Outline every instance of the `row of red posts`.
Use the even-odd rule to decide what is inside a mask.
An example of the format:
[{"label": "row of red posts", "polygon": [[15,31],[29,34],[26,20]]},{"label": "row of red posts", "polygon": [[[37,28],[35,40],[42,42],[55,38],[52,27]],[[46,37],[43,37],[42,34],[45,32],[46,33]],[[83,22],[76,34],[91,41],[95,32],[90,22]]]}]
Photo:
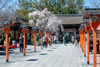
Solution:
[{"label": "row of red posts", "polygon": [[[3,25],[3,30],[5,31],[6,35],[6,62],[8,62],[8,57],[9,59],[8,55],[9,57],[8,50],[8,33],[10,30],[10,26],[12,25],[12,21],[8,20],[5,21],[4,20],[1,24]],[[27,32],[28,25],[27,24],[23,24],[20,26],[22,29],[22,31],[24,35],[23,44],[24,42],[23,46],[24,50],[23,51],[24,56],[25,54],[25,35]],[[34,26],[35,27],[32,27],[34,35],[34,51],[36,51],[36,35],[38,27]],[[41,36],[41,50],[43,48],[43,44],[42,37],[44,29],[43,28],[39,28]],[[51,30],[45,29],[46,35],[46,40],[47,42],[47,34],[49,34],[50,36],[50,44],[51,46]],[[47,43],[46,42],[46,47],[47,47]]]},{"label": "row of red posts", "polygon": [[97,45],[96,47],[97,43],[96,39],[97,41],[96,37],[97,35],[96,31],[100,23],[100,8],[86,8],[86,15],[84,19],[83,17],[83,22],[80,27],[79,29],[80,39],[80,45],[82,49],[83,53],[84,51],[84,55],[86,58],[86,43],[85,34],[87,31],[87,64],[89,64],[89,49],[90,45],[89,40],[90,42],[90,36],[89,38],[90,34],[89,33],[92,27],[93,31],[93,67],[97,67]]}]

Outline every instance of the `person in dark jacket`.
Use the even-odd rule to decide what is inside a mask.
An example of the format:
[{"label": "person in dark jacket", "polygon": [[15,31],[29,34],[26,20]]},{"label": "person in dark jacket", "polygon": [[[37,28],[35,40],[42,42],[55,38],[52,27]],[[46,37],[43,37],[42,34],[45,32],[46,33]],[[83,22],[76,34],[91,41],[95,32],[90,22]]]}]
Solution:
[{"label": "person in dark jacket", "polygon": [[29,43],[27,43],[29,46],[30,42],[30,36],[27,37],[27,42]]},{"label": "person in dark jacket", "polygon": [[68,33],[66,37],[66,42],[68,43],[70,39]]},{"label": "person in dark jacket", "polygon": [[79,34],[77,34],[76,38],[77,42],[78,47],[79,45],[79,43],[80,39]]},{"label": "person in dark jacket", "polygon": [[97,53],[99,53],[99,37],[97,37]]},{"label": "person in dark jacket", "polygon": [[64,44],[65,46],[66,42],[66,33],[63,38]]},{"label": "person in dark jacket", "polygon": [[91,35],[90,38],[90,52],[92,52],[93,48],[93,35]]},{"label": "person in dark jacket", "polygon": [[19,41],[20,52],[24,51],[23,50],[23,38],[22,34],[20,34]]}]

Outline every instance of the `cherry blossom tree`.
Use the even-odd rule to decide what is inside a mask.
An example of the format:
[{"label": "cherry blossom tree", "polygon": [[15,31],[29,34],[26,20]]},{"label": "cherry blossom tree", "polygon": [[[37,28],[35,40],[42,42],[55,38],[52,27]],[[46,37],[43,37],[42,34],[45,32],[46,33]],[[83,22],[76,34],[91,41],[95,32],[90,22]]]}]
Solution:
[{"label": "cherry blossom tree", "polygon": [[61,31],[64,31],[62,24],[62,20],[60,20],[53,14],[49,11],[48,11],[46,7],[43,11],[37,11],[39,10],[31,12],[28,14],[28,17],[32,20],[29,20],[29,23],[35,26],[38,26],[40,28],[41,27],[45,29],[49,29],[53,31],[54,32],[58,33],[59,29],[60,31],[59,26],[61,27]]}]

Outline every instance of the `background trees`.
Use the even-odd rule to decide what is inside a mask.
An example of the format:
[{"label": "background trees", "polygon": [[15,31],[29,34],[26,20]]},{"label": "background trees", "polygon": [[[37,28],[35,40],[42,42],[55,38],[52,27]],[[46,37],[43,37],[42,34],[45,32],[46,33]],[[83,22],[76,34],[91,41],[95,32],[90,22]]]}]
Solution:
[{"label": "background trees", "polygon": [[[54,26],[53,26],[54,25],[57,24],[59,25],[56,25],[58,27],[64,28],[58,24],[60,23],[58,22],[60,21],[56,21],[59,19],[56,19],[56,18],[53,14],[77,14],[81,13],[84,14],[84,0],[16,0],[16,1],[14,0],[14,1],[13,5],[11,5],[3,10],[1,15],[0,16],[0,20],[1,18],[0,22],[1,21],[7,19],[14,20],[15,18],[15,17],[19,16],[25,19],[29,19],[27,20],[33,19],[33,17],[31,18],[28,17],[28,15],[31,11],[32,12],[36,11],[42,15],[40,16],[43,16],[45,15],[44,14],[41,14],[46,7],[48,11],[51,11],[47,13],[49,13],[50,13],[51,16],[47,17],[47,16],[49,14],[46,15],[45,14],[46,17],[44,20],[40,20],[45,23],[45,21],[51,22],[45,27],[49,27],[50,28],[50,23],[52,24],[52,22],[55,24],[53,24],[51,28],[56,27]],[[0,6],[1,9],[5,6],[11,1],[9,0],[4,0],[5,1],[3,5],[4,6]],[[38,20],[33,20],[35,21],[31,20],[31,22],[41,22],[39,20],[41,19],[36,19]],[[55,29],[57,33],[58,30],[59,29]],[[55,20],[53,18],[51,17],[54,17],[55,18]],[[3,0],[1,1],[0,2],[1,3]],[[38,25],[37,23],[35,24]],[[55,21],[57,22],[53,22]]]},{"label": "background trees", "polygon": [[20,16],[26,19],[28,19],[27,13],[28,14],[30,12],[37,10],[41,11],[45,8],[49,9],[47,10],[50,11],[54,14],[75,14],[82,13],[82,12],[84,8],[84,0],[19,0],[14,3],[20,8],[16,11],[18,11]]}]

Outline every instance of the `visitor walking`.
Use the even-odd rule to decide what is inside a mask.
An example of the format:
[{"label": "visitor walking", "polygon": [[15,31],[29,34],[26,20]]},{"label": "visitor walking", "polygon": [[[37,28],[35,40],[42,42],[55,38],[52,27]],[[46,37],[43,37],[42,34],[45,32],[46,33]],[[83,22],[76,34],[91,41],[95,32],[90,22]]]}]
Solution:
[{"label": "visitor walking", "polygon": [[92,54],[93,46],[93,35],[91,35],[90,38],[90,51]]},{"label": "visitor walking", "polygon": [[37,35],[36,40],[36,45],[39,46],[39,37]]},{"label": "visitor walking", "polygon": [[6,51],[6,38],[4,41],[4,51]]},{"label": "visitor walking", "polygon": [[57,42],[57,36],[54,36],[54,44],[58,43]]},{"label": "visitor walking", "polygon": [[46,36],[44,34],[43,39],[43,48],[45,46],[46,48]]},{"label": "visitor walking", "polygon": [[75,39],[75,35],[72,36],[72,42],[74,46]]},{"label": "visitor walking", "polygon": [[76,41],[76,44],[79,48],[79,43],[80,39],[79,34],[77,34],[76,39],[77,43]]},{"label": "visitor walking", "polygon": [[64,45],[66,45],[67,41],[67,35],[65,33],[64,38]]},{"label": "visitor walking", "polygon": [[28,36],[27,39],[27,43],[29,46],[30,42],[30,36]]},{"label": "visitor walking", "polygon": [[63,45],[65,42],[65,34],[63,37]]},{"label": "visitor walking", "polygon": [[24,51],[23,50],[23,36],[24,35],[20,34],[19,41],[20,52]]},{"label": "visitor walking", "polygon": [[14,38],[12,41],[12,45],[16,45],[16,42]]},{"label": "visitor walking", "polygon": [[99,37],[97,35],[97,53],[99,53]]}]

